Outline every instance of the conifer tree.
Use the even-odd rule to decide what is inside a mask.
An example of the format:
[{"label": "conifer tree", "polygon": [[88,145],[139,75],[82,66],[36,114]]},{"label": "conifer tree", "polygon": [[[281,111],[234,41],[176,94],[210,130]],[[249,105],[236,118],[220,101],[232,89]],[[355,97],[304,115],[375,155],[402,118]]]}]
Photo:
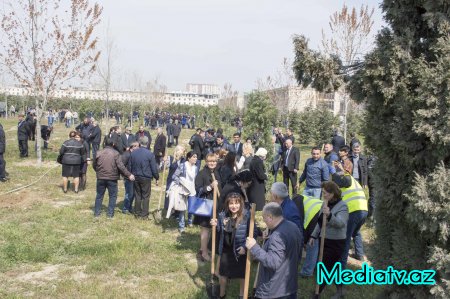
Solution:
[{"label": "conifer tree", "polygon": [[389,26],[378,33],[376,49],[366,57],[364,66],[354,77],[351,85],[354,97],[367,103],[366,143],[378,157],[375,170],[377,197],[375,216],[376,220],[376,267],[384,267],[390,265],[398,269],[433,269],[437,271],[436,280],[437,284],[433,286],[394,285],[386,288],[385,298],[450,298],[450,290],[450,116],[450,7],[448,1],[424,0],[405,0],[400,1],[384,0],[382,7]]}]

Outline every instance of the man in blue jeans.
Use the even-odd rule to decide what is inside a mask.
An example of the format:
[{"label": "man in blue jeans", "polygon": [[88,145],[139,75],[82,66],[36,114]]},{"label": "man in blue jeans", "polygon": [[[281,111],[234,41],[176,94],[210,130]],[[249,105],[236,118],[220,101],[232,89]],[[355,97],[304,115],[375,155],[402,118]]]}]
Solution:
[{"label": "man in blue jeans", "polygon": [[346,171],[345,175],[343,167],[340,163],[335,163],[336,170],[337,172],[332,175],[332,180],[340,187],[342,194],[342,200],[347,203],[349,211],[349,217],[347,225],[346,246],[341,260],[343,269],[347,264],[348,257],[351,241],[353,238],[355,249],[355,256],[358,260],[365,261],[365,257],[363,243],[360,229],[365,222],[368,214],[368,202],[364,190],[360,184],[350,175]]},{"label": "man in blue jeans", "polygon": [[97,180],[96,190],[97,192],[95,203],[94,216],[99,217],[101,213],[102,203],[106,189],[108,189],[109,199],[107,217],[111,219],[114,215],[114,209],[116,204],[118,189],[117,182],[121,173],[125,176],[129,178],[130,181],[134,181],[135,177],[126,169],[118,152],[113,147],[113,140],[108,138],[105,141],[105,149],[98,151],[93,163],[93,167],[96,172]]},{"label": "man in blue jeans", "polygon": [[313,147],[311,151],[311,155],[312,157],[307,160],[302,174],[299,180],[299,185],[306,181],[306,186],[303,192],[303,195],[312,197],[317,198],[321,198],[321,186],[322,182],[329,180],[329,170],[328,165],[325,160],[321,156],[321,150],[317,147]]}]

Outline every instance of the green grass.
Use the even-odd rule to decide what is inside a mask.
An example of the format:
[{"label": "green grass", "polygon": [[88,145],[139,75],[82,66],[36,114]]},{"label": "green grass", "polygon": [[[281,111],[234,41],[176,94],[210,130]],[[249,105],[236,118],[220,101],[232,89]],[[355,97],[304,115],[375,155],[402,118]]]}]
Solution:
[{"label": "green grass", "polygon": [[[5,157],[11,180],[0,185],[0,194],[30,183],[48,171],[47,175],[36,184],[17,192],[0,197],[0,298],[23,298],[27,297],[44,298],[206,298],[205,283],[209,278],[210,264],[197,262],[195,255],[199,245],[199,228],[189,228],[185,235],[179,236],[175,221],[163,219],[160,224],[153,221],[141,221],[120,213],[124,191],[122,180],[119,184],[118,206],[113,220],[107,220],[103,213],[99,221],[94,221],[92,210],[95,196],[95,173],[89,166],[87,190],[77,195],[69,191],[66,195],[61,192],[61,168],[55,162],[60,145],[67,139],[68,129],[57,123],[51,142],[53,148],[44,153],[44,167],[35,167],[34,149],[30,141],[30,159],[19,159],[17,150],[16,119],[2,122],[7,135],[7,151]],[[347,298],[374,298],[381,288],[373,286],[350,286]],[[314,288],[314,279],[301,279],[299,287],[300,298],[309,298]],[[157,209],[159,190],[154,185],[151,200],[151,210]],[[238,297],[238,283],[233,281],[228,291],[229,298]],[[184,129],[180,141],[186,142],[194,131]],[[309,147],[302,145],[302,165],[309,153]],[[328,288],[323,298],[327,298],[334,293],[334,288]],[[366,231],[367,235],[373,238],[373,231]],[[103,202],[106,209],[107,197]],[[253,272],[257,267],[253,263]]]}]

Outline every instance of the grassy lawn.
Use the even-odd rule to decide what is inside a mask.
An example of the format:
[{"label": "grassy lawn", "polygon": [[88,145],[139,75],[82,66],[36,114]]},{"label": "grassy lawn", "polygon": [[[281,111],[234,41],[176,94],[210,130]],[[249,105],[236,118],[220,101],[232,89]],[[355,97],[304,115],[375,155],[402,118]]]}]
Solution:
[{"label": "grassy lawn", "polygon": [[[29,142],[30,158],[20,159],[18,153],[16,125],[16,119],[0,120],[6,132],[7,145],[6,161],[11,180],[0,185],[0,194],[28,184],[43,176],[36,184],[14,193],[0,196],[0,298],[21,298],[25,297],[50,298],[206,298],[205,283],[209,277],[209,264],[198,262],[195,257],[199,244],[199,229],[189,227],[185,234],[180,236],[175,221],[165,219],[161,222],[136,220],[131,216],[120,213],[124,191],[123,182],[119,182],[118,206],[113,220],[107,220],[104,212],[99,221],[94,221],[93,208],[95,193],[95,172],[89,166],[87,190],[76,194],[70,191],[65,195],[61,189],[61,167],[55,162],[60,146],[70,131],[60,124],[56,125],[49,150],[43,154],[45,162],[41,168],[36,166],[33,143]],[[381,288],[373,286],[350,286],[346,298],[375,298]],[[309,298],[314,288],[314,279],[300,279],[299,298]],[[157,209],[160,188],[152,185],[151,210]],[[237,298],[238,282],[232,282],[227,298]],[[180,141],[186,145],[194,131],[183,129]],[[370,258],[370,244],[374,233],[370,230],[365,230],[364,235]],[[302,165],[309,154],[308,147],[302,147]],[[329,298],[334,292],[334,286],[325,291],[323,298]],[[103,202],[106,209],[107,196]],[[151,131],[153,138],[156,131]]]}]

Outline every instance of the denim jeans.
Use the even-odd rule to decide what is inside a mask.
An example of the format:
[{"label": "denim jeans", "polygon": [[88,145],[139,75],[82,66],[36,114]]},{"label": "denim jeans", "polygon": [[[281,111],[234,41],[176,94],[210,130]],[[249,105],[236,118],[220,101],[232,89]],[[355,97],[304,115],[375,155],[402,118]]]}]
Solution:
[{"label": "denim jeans", "polygon": [[309,196],[311,196],[315,198],[321,198],[321,188],[317,188],[305,187],[305,188],[302,195]]},{"label": "denim jeans", "polygon": [[304,276],[312,276],[315,268],[316,266],[319,250],[319,244],[318,240],[315,240],[314,244],[315,245],[311,246],[307,242],[306,249],[306,257],[304,262],[302,266],[300,274]]},{"label": "denim jeans", "polygon": [[101,212],[103,198],[105,193],[106,189],[108,190],[109,198],[108,210],[107,214],[109,218],[114,216],[114,210],[116,203],[117,198],[118,188],[117,180],[109,180],[97,179],[96,189],[97,193],[95,201],[95,205],[94,216],[99,216]]},{"label": "denim jeans", "polygon": [[129,179],[124,179],[125,194],[123,207],[122,211],[124,212],[128,211],[131,212],[132,210],[132,206],[134,198],[134,189],[133,185],[134,185],[133,181],[127,180]]},{"label": "denim jeans", "polygon": [[354,242],[355,248],[355,256],[364,256],[364,250],[363,243],[360,231],[360,229],[364,223],[367,217],[368,213],[367,211],[356,211],[349,214],[349,217],[347,225],[347,235],[346,244],[343,255],[341,258],[342,262],[342,268],[346,268],[350,246],[351,241],[352,237]]},{"label": "denim jeans", "polygon": [[[185,217],[186,211],[178,211],[178,226],[179,230],[184,230],[185,226]],[[189,214],[188,212],[188,224],[192,224],[193,222],[193,214]]]}]

